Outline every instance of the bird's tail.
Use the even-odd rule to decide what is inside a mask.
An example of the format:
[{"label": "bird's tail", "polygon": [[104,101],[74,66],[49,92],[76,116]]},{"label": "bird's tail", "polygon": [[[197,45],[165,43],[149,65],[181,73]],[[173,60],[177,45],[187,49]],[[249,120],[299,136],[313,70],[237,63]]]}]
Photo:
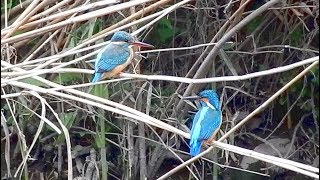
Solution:
[{"label": "bird's tail", "polygon": [[95,72],[94,77],[91,82],[93,83],[96,82],[101,78],[102,74],[103,73]]},{"label": "bird's tail", "polygon": [[190,143],[190,152],[191,156],[195,156],[199,154],[201,150],[201,141],[200,141],[196,139],[191,138]]}]

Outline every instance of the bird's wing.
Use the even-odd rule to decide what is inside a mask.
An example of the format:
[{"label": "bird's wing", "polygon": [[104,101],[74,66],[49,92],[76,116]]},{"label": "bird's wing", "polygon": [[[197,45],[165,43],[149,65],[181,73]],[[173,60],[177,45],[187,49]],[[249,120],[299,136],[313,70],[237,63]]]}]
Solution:
[{"label": "bird's wing", "polygon": [[191,136],[197,136],[199,137],[194,137],[192,138],[196,138],[199,140],[204,140],[210,138],[210,137],[215,130],[220,126],[221,120],[221,115],[220,111],[215,111],[210,108],[206,106],[207,107],[201,107],[198,112],[197,112],[193,121],[192,129],[191,130]]},{"label": "bird's wing", "polygon": [[120,45],[114,44],[109,44],[99,52],[96,59],[95,66],[95,71],[98,72],[106,72],[110,71],[116,67],[117,66],[123,64],[127,61],[130,56],[130,51],[126,48]]},{"label": "bird's wing", "polygon": [[200,134],[200,138],[205,139],[209,139],[216,129],[219,128],[219,127],[221,123],[221,112],[219,111],[215,111],[210,108],[207,111],[205,117],[209,120],[202,121],[201,124],[202,127],[206,127],[204,128],[202,128]]},{"label": "bird's wing", "polygon": [[197,111],[196,115],[194,116],[191,130],[190,134],[193,135],[196,127],[196,125],[200,118],[200,111],[201,110]]}]

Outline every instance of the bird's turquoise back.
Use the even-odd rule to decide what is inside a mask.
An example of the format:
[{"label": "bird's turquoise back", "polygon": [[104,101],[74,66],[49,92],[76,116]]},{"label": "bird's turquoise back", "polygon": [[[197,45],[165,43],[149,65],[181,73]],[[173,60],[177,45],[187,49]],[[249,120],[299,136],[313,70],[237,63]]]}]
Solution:
[{"label": "bird's turquoise back", "polygon": [[95,73],[92,82],[97,82],[101,77],[104,72],[108,72],[112,70],[119,65],[120,65],[126,62],[130,56],[129,44],[127,43],[120,43],[114,44],[116,43],[109,43],[105,48],[101,49],[96,58],[95,63]]},{"label": "bird's turquoise back", "polygon": [[110,43],[98,53],[95,64],[95,71],[100,73],[105,72],[111,71],[113,69],[117,66],[122,64],[126,62],[130,56],[130,51],[128,47],[129,45],[125,43],[121,44],[118,44]]}]

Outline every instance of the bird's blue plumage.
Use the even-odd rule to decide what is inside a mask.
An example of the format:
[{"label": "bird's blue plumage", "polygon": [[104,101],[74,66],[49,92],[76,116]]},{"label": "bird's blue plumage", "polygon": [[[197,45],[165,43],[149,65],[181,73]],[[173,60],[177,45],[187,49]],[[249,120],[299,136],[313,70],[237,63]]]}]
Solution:
[{"label": "bird's blue plumage", "polygon": [[130,56],[130,51],[128,47],[130,45],[126,44],[116,44],[110,43],[103,49],[98,53],[97,58],[95,64],[95,71],[98,72],[106,72],[110,71],[115,68],[115,67],[124,63],[125,63]]},{"label": "bird's blue plumage", "polygon": [[211,90],[204,90],[200,92],[199,95],[200,97],[209,99],[210,104],[212,104],[218,111],[219,107],[219,97],[216,92],[217,91]]},{"label": "bird's blue plumage", "polygon": [[103,72],[108,72],[112,70],[119,65],[124,64],[130,57],[130,48],[129,50],[130,43],[134,41],[134,38],[128,33],[123,31],[119,31],[115,33],[111,39],[111,41],[107,46],[100,50],[96,58],[95,63],[95,74],[93,79],[92,82],[97,82],[101,77]]},{"label": "bird's blue plumage", "polygon": [[118,31],[112,36],[111,41],[114,42],[131,42],[135,41],[135,40],[132,35],[124,31]]},{"label": "bird's blue plumage", "polygon": [[207,98],[209,99],[209,103],[214,107],[214,109],[206,104],[205,102],[201,101],[201,106],[194,118],[193,121],[191,132],[190,145],[190,153],[193,157],[200,153],[202,141],[205,140],[209,139],[217,128],[219,128],[221,123],[221,112],[219,106],[219,98],[215,91],[211,90],[205,90],[198,94],[202,98]]}]

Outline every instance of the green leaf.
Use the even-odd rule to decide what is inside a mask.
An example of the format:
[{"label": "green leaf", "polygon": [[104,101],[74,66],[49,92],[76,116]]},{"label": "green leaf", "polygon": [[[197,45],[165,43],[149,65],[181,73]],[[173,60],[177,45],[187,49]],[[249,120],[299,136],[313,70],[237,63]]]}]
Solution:
[{"label": "green leaf", "polygon": [[78,34],[79,38],[77,39],[81,40],[84,40],[86,36],[87,37],[89,36],[88,34],[90,26],[90,24],[89,26],[86,22],[86,24],[82,24],[78,29],[77,32],[79,35]]},{"label": "green leaf", "polygon": [[161,87],[161,89],[159,88],[156,89],[159,91],[161,91],[161,96],[170,96],[175,93],[175,91],[176,89],[170,86],[166,87]]},{"label": "green leaf", "polygon": [[42,87],[51,87],[46,84],[42,82],[37,80],[30,77],[30,78],[23,79],[20,81],[28,84],[37,86]]},{"label": "green leaf", "polygon": [[23,109],[25,110],[22,110],[21,114],[19,115],[21,115],[23,119],[28,119],[34,114],[32,112],[27,109]]},{"label": "green leaf", "polygon": [[92,18],[94,19],[89,20],[88,25],[88,38],[92,37],[94,30],[97,18]]},{"label": "green leaf", "polygon": [[13,120],[13,116],[10,116],[6,118],[6,120],[7,122],[6,121],[7,126],[10,126],[14,124]]},{"label": "green leaf", "polygon": [[103,21],[101,19],[97,19],[94,27],[93,34],[95,34],[101,31],[103,26]]},{"label": "green leaf", "polygon": [[291,32],[289,36],[290,36],[290,40],[291,40],[293,45],[299,46],[301,44],[303,36],[302,28],[300,27],[295,28],[292,32]]},{"label": "green leaf", "polygon": [[257,27],[259,27],[262,22],[263,18],[263,16],[259,16],[257,17],[250,22],[245,26],[245,28],[247,32],[247,34],[250,34],[255,31]]},{"label": "green leaf", "polygon": [[[27,31],[25,30],[17,30],[11,35],[14,36],[25,33]],[[28,41],[28,43],[29,43],[29,42]]]},{"label": "green leaf", "polygon": [[72,111],[74,112],[61,113],[59,114],[60,118],[63,122],[67,129],[71,128],[76,118],[77,111]]},{"label": "green leaf", "polygon": [[60,74],[53,79],[53,82],[61,84],[70,84],[75,81],[77,80],[81,80],[81,75],[78,73],[63,73],[61,74]]},{"label": "green leaf", "polygon": [[95,137],[95,142],[98,148],[102,148],[103,146],[103,144],[101,136],[98,132]]},{"label": "green leaf", "polygon": [[71,36],[68,46],[68,48],[72,48],[76,46],[76,40],[74,36]]},{"label": "green leaf", "polygon": [[80,137],[82,137],[86,135],[87,134],[89,134],[83,131],[82,131],[80,132],[79,133]]},{"label": "green leaf", "polygon": [[170,20],[166,18],[162,18],[157,24],[155,28],[156,29],[155,34],[157,38],[157,40],[161,42],[162,43],[164,43],[171,39],[173,36],[174,35],[179,32],[179,28],[175,28],[175,31]]},{"label": "green leaf", "polygon": [[96,96],[104,98],[107,98],[108,96],[108,89],[106,85],[104,84],[98,84],[94,86],[93,87],[90,91],[89,93]]}]

